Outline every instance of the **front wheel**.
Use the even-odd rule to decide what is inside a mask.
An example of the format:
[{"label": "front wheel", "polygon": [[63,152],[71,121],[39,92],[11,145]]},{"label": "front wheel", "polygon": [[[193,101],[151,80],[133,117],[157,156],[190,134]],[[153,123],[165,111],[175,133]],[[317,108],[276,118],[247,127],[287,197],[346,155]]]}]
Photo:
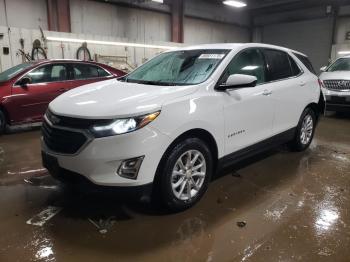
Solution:
[{"label": "front wheel", "polygon": [[315,129],[316,123],[316,116],[314,111],[310,108],[306,108],[302,114],[297,127],[294,139],[290,142],[291,149],[298,152],[306,150],[310,145],[314,136]]},{"label": "front wheel", "polygon": [[207,145],[201,140],[197,138],[189,138],[182,141],[170,151],[166,158],[164,158],[163,168],[161,169],[160,176],[160,197],[161,201],[165,207],[173,211],[180,211],[189,208],[199,201],[206,191],[212,174],[213,162],[211,153]]}]

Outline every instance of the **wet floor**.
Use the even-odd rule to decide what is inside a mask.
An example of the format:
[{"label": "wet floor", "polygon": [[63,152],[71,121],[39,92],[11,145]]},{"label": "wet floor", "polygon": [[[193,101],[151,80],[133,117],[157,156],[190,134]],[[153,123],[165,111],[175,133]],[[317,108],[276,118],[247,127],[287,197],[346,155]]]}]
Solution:
[{"label": "wet floor", "polygon": [[213,182],[204,198],[194,208],[178,214],[165,214],[141,204],[132,204],[111,194],[94,193],[90,194],[73,193],[64,190],[50,178],[42,167],[40,158],[39,131],[18,132],[0,137],[0,261],[350,261],[350,116],[330,116],[322,119],[318,127],[316,138],[308,151],[301,153],[291,153],[283,147],[260,155],[233,167]]}]

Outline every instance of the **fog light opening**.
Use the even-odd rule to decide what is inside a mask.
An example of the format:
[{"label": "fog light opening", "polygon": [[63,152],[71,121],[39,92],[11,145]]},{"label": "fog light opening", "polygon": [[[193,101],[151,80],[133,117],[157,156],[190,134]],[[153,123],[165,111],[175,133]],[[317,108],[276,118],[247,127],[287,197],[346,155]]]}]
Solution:
[{"label": "fog light opening", "polygon": [[142,157],[133,158],[122,161],[122,162],[119,167],[117,173],[119,176],[130,179],[136,179],[143,160],[144,158],[144,156],[140,156]]}]

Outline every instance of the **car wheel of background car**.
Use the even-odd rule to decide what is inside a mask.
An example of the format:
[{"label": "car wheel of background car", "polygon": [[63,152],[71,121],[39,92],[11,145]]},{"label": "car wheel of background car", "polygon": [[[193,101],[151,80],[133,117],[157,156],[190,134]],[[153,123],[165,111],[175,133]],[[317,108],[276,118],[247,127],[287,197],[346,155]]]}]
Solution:
[{"label": "car wheel of background car", "polygon": [[315,112],[310,108],[306,108],[302,114],[298,124],[295,136],[293,140],[291,141],[290,145],[293,151],[303,151],[307,149],[311,143],[314,135],[315,130],[316,118]]},{"label": "car wheel of background car", "polygon": [[6,128],[6,119],[4,114],[1,110],[0,113],[0,135],[4,133]]},{"label": "car wheel of background car", "polygon": [[212,174],[213,162],[211,153],[207,145],[201,140],[197,138],[189,138],[182,141],[169,152],[164,159],[163,167],[160,171],[160,183],[158,184],[160,187],[160,198],[165,207],[173,211],[178,211],[186,209],[198,202],[206,191]]}]

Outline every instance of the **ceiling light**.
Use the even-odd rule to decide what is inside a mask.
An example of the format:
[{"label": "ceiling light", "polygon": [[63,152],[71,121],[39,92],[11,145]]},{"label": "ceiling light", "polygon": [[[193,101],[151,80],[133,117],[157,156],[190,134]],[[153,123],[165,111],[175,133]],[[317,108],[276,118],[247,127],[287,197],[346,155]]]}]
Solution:
[{"label": "ceiling light", "polygon": [[339,51],[338,54],[343,55],[345,55],[350,54],[350,51]]},{"label": "ceiling light", "polygon": [[226,0],[228,1],[223,1],[223,4],[231,6],[238,8],[241,8],[247,6],[247,4],[243,2],[234,0]]},{"label": "ceiling light", "polygon": [[151,0],[152,2],[163,3],[163,0]]},{"label": "ceiling light", "polygon": [[147,44],[132,43],[122,42],[102,41],[96,40],[76,39],[72,38],[68,38],[54,37],[49,36],[45,38],[49,41],[66,42],[78,43],[82,43],[87,42],[85,43],[104,45],[124,46],[133,47],[146,48],[163,49],[168,50],[175,49],[178,47],[172,46],[155,45]]}]

